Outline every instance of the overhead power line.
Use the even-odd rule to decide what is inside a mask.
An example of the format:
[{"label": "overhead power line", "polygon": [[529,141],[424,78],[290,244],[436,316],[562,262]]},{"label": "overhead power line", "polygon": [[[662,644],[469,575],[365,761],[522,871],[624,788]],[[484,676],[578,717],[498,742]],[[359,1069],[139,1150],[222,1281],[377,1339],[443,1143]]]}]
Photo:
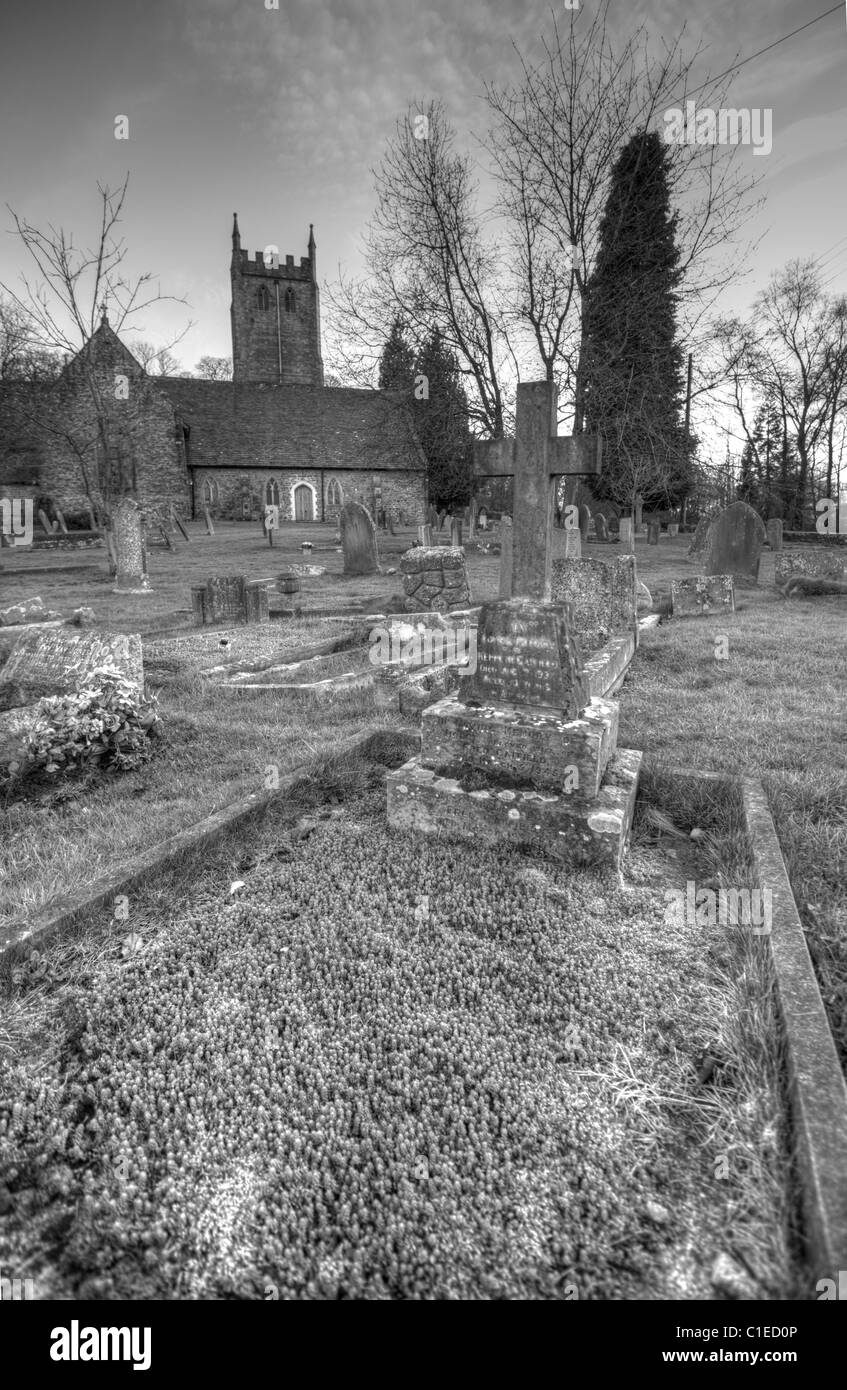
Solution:
[{"label": "overhead power line", "polygon": [[841,3],[832,7],[825,12],[789,33],[782,36],[764,48],[748,56],[708,81],[688,95],[693,96],[727,76],[800,33],[816,24],[842,8]]}]

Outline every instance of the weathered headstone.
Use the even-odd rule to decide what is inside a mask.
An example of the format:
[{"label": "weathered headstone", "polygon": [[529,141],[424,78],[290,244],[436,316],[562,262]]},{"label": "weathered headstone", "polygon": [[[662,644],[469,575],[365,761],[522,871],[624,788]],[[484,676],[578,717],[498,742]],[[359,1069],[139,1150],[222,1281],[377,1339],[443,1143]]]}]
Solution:
[{"label": "weathered headstone", "polygon": [[516,435],[514,440],[502,439],[476,443],[474,450],[474,471],[479,478],[512,477],[513,548],[510,596],[550,599],[551,533],[553,526],[558,478],[597,475],[601,466],[601,441],[587,435],[557,436],[557,393],[554,383],[546,381],[519,383],[517,390]]},{"label": "weathered headstone", "polygon": [[344,558],[344,574],[363,575],[377,573],[379,569],[376,530],[370,514],[362,504],[352,501],[344,504],[340,513],[340,528]]},{"label": "weathered headstone", "polygon": [[500,546],[499,597],[503,599],[511,597],[513,584],[513,530],[512,517],[505,515],[500,518],[499,533]]},{"label": "weathered headstone", "polygon": [[207,534],[211,536],[215,536],[215,530],[208,506],[204,505],[203,511]]},{"label": "weathered headstone", "polygon": [[485,531],[488,527],[488,515],[487,511],[484,507],[479,509],[478,518],[478,523],[481,530]]},{"label": "weathered headstone", "polygon": [[590,510],[586,504],[581,504],[579,508],[579,530],[583,544],[587,543],[591,518]]},{"label": "weathered headstone", "polygon": [[462,545],[462,521],[460,517],[451,516],[450,533],[450,545],[454,548],[460,548]]},{"label": "weathered headstone", "polygon": [[427,524],[418,527],[418,541],[420,546],[425,547],[431,547],[433,543],[432,527]]},{"label": "weathered headstone", "polygon": [[171,504],[170,511],[171,521],[175,528],[179,530],[184,540],[188,543],[191,538],[184,524],[176,511],[175,507]]},{"label": "weathered headstone", "polygon": [[775,561],[775,584],[781,588],[794,575],[823,579],[842,580],[847,579],[847,546],[829,547],[810,545],[804,545],[800,548],[785,550],[778,554]]},{"label": "weathered headstone", "polygon": [[736,587],[740,584],[755,585],[758,581],[761,553],[765,537],[765,528],[760,516],[746,502],[738,501],[726,508],[710,525],[703,561],[703,572],[707,575],[733,574]]},{"label": "weathered headstone", "polygon": [[653,545],[658,545],[659,540],[660,528],[659,523],[655,522],[651,522],[648,529],[648,544]]},{"label": "weathered headstone", "polygon": [[466,705],[489,704],[505,701],[519,707],[550,710],[571,717],[578,717],[588,702],[589,696],[583,673],[579,645],[575,642],[565,606],[557,603],[542,604],[520,598],[483,604],[477,631],[477,666],[475,672],[462,678],[458,696]]},{"label": "weathered headstone", "polygon": [[426,523],[434,530],[438,527],[439,521],[439,515],[437,510],[433,504],[429,504],[426,515]]},{"label": "weathered headstone", "polygon": [[232,576],[211,576],[205,583],[192,586],[191,593],[195,625],[225,624],[229,625],[267,621],[269,616],[267,587],[262,581],[248,581],[245,575]]},{"label": "weathered headstone", "polygon": [[702,554],[705,549],[709,531],[711,524],[711,517],[707,516],[702,516],[698,522],[687,554],[691,557]]},{"label": "weathered headstone", "polygon": [[676,537],[679,532],[679,523],[675,522],[669,522],[668,525],[668,532],[669,536]]},{"label": "weathered headstone", "polygon": [[673,616],[707,616],[721,612],[735,612],[734,586],[732,575],[716,575],[712,576],[692,576],[671,582],[671,599]]},{"label": "weathered headstone", "polygon": [[44,510],[41,508],[38,509],[38,517],[43,529],[48,536],[52,536],[56,531],[58,523],[54,522],[51,524]]},{"label": "weathered headstone", "polygon": [[606,518],[603,513],[599,513],[594,517],[598,542],[608,543],[610,538]]},{"label": "weathered headstone", "polygon": [[400,568],[403,578],[406,611],[447,611],[466,608],[470,602],[470,594],[467,580],[464,550],[458,547],[436,546],[429,547],[417,546],[404,553],[400,561]]},{"label": "weathered headstone", "polygon": [[87,683],[93,671],[107,665],[116,667],[141,691],[143,687],[143,667],[141,639],[139,635],[71,632],[66,626],[43,630],[29,630],[22,633],[0,673],[0,710],[14,709],[34,703],[42,697],[72,693]]},{"label": "weathered headstone", "polygon": [[554,601],[569,604],[573,627],[585,651],[596,651],[613,636],[629,632],[637,633],[636,565],[633,555],[619,553],[608,559],[559,560],[553,562],[552,595]]},{"label": "weathered headstone", "polygon": [[771,549],[776,552],[780,552],[783,547],[783,521],[779,518],[770,518],[767,523],[767,536]]},{"label": "weathered headstone", "polygon": [[625,553],[631,553],[634,547],[633,532],[633,524],[631,518],[622,516],[619,523],[619,528],[620,542],[622,549]]},{"label": "weathered headstone", "polygon": [[136,593],[149,593],[145,559],[142,515],[138,504],[133,498],[125,497],[118,504],[113,512],[112,525],[117,569],[115,577],[115,590]]},{"label": "weathered headstone", "polygon": [[476,498],[472,498],[469,505],[467,514],[468,532],[468,540],[475,540],[478,517],[478,506]]},{"label": "weathered headstone", "polygon": [[56,518],[60,531],[64,534],[68,534],[68,528],[66,524],[64,516],[60,508],[54,504],[54,509]]}]

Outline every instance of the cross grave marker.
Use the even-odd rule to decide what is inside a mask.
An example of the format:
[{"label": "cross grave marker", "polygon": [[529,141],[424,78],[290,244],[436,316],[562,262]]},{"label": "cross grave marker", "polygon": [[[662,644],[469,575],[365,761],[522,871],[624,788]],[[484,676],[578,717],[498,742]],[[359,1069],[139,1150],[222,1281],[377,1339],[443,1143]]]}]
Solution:
[{"label": "cross grave marker", "polygon": [[520,383],[517,388],[516,438],[475,442],[474,469],[476,478],[513,477],[512,526],[512,568],[508,594],[501,597],[523,597],[543,601],[550,600],[552,535],[558,479],[563,476],[591,477],[601,473],[601,439],[586,435],[562,436],[556,435],[558,394],[554,383],[545,380]]}]

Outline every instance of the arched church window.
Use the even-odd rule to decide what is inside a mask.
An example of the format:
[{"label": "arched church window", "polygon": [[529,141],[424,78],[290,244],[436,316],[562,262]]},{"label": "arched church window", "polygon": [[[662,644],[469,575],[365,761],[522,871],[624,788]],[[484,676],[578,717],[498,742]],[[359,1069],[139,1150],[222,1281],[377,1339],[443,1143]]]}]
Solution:
[{"label": "arched church window", "polygon": [[343,503],[343,494],[340,482],[336,479],[331,479],[327,488],[327,507],[340,507]]},{"label": "arched church window", "polygon": [[293,289],[289,286],[286,290],[285,297],[285,308],[286,312],[295,312],[295,297]]},{"label": "arched church window", "polygon": [[270,298],[268,290],[266,286],[261,286],[257,292],[257,299],[259,310],[268,310],[270,306]]},{"label": "arched church window", "polygon": [[279,506],[280,502],[280,495],[278,483],[272,479],[267,482],[265,492],[265,500],[267,505]]},{"label": "arched church window", "polygon": [[219,494],[219,486],[216,480],[206,478],[203,483],[203,502],[207,505],[212,505],[218,502]]}]

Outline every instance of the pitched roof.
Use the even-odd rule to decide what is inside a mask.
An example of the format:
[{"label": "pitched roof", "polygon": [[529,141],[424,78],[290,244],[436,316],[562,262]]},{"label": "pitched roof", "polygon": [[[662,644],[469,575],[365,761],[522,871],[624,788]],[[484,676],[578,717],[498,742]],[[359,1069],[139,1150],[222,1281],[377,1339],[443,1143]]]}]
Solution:
[{"label": "pitched roof", "polygon": [[394,393],[351,388],[206,381],[192,378],[152,377],[152,384],[166,395],[184,424],[190,428],[190,460],[191,466],[251,468],[259,467],[382,470],[425,470],[426,464],[408,411]]}]

